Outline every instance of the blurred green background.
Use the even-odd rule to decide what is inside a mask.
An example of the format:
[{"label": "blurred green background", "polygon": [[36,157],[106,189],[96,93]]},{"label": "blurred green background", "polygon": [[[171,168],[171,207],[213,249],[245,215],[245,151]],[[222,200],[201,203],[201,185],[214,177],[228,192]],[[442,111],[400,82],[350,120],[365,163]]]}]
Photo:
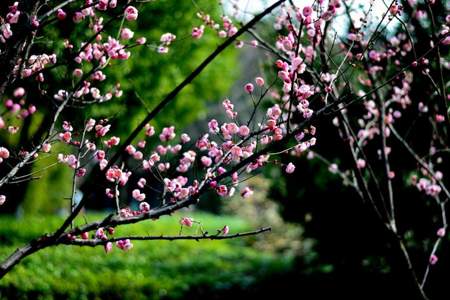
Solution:
[{"label": "blurred green background", "polygon": [[[179,217],[192,216],[212,233],[228,224],[232,233],[271,225],[273,231],[259,236],[236,240],[218,241],[135,242],[132,251],[123,252],[116,248],[107,256],[101,248],[58,247],[46,249],[26,259],[0,281],[0,299],[239,299],[243,297],[265,299],[281,298],[328,299],[415,299],[408,293],[413,290],[394,251],[378,221],[352,190],[342,185],[340,178],[330,173],[325,165],[316,160],[295,159],[296,172],[288,177],[277,167],[268,167],[261,178],[253,178],[247,182],[256,192],[251,199],[234,198],[222,200],[211,194],[205,195],[195,211],[184,210],[170,217],[117,229],[117,234],[177,234],[179,230]],[[207,0],[189,1],[158,0],[141,5],[139,21],[126,24],[134,31],[136,37],[143,36],[156,45],[162,32],[171,32],[178,35],[168,54],[158,55],[153,47],[133,48],[131,61],[114,62],[105,85],[111,87],[119,80],[125,93],[122,97],[106,104],[92,106],[84,113],[76,109],[68,109],[64,115],[74,120],[74,128],[91,116],[110,118],[114,134],[125,137],[160,99],[196,67],[221,41],[208,28],[200,41],[190,39],[191,27],[201,24],[195,14],[200,9],[211,14],[217,20],[222,13],[216,2]],[[181,132],[192,132],[194,137],[205,129],[206,115],[216,117],[222,100],[229,96],[244,114],[252,102],[243,95],[243,85],[270,67],[273,57],[260,50],[237,50],[231,47],[216,60],[164,110],[163,114],[152,123],[158,129],[174,123]],[[0,257],[5,257],[15,249],[44,232],[54,230],[66,216],[71,185],[71,170],[64,166],[57,166],[39,174],[42,178],[19,189],[14,186],[7,192],[14,194],[2,209],[0,217]],[[394,151],[392,162],[399,175],[394,182],[398,200],[399,218],[414,262],[421,274],[438,224],[435,204],[405,183],[416,164],[402,153]],[[334,127],[326,120],[318,124],[318,143],[314,149],[331,161],[345,165],[350,159],[345,156],[346,144],[336,134]],[[48,112],[43,109],[13,138],[0,134],[0,139],[19,151],[24,139],[33,144],[40,140],[48,120]],[[55,48],[63,60],[66,54],[58,40],[64,36],[78,41],[86,34],[67,22],[62,26],[48,30],[35,46],[37,52]],[[450,260],[443,255],[434,269],[428,291],[437,299],[448,299],[445,289],[450,273]],[[429,137],[431,131],[427,117],[417,118],[416,111],[405,112],[403,130],[413,122],[415,134],[410,136],[411,142],[427,151],[423,136]],[[416,69],[410,97],[415,103],[427,98],[432,92],[428,83],[420,77],[421,69]],[[77,222],[92,221],[101,218],[106,213],[96,209],[106,206],[99,198]],[[72,66],[68,65],[56,69],[49,75],[51,81],[70,86],[71,77],[66,76]],[[419,54],[428,50],[428,29],[416,26],[417,50]],[[24,174],[41,169],[56,159],[54,155],[38,161],[24,170]],[[255,28],[266,39],[275,40],[272,25],[268,22]],[[38,104],[49,100],[36,93],[30,93],[29,100]],[[442,23],[445,9],[439,4],[433,8]],[[292,156],[279,158],[284,164],[292,160]],[[448,240],[444,240],[443,251],[448,251]],[[413,59],[407,54],[401,64]],[[412,14],[411,10],[405,9],[405,17]],[[448,48],[441,54],[448,58]],[[396,65],[386,73],[396,72]],[[117,24],[107,29],[113,32]],[[89,178],[81,185],[89,185]],[[450,72],[444,70],[447,79]]]}]

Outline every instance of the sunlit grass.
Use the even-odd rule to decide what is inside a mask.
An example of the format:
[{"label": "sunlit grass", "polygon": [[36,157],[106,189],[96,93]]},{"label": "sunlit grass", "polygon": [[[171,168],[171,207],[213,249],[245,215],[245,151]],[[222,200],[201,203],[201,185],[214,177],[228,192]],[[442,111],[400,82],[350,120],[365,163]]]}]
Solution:
[{"label": "sunlit grass", "polygon": [[[201,287],[211,290],[219,290],[234,287],[244,288],[267,276],[290,267],[292,263],[292,258],[278,256],[273,253],[259,251],[251,247],[254,237],[244,239],[220,241],[164,241],[134,242],[134,248],[127,253],[115,248],[110,254],[105,254],[102,247],[93,248],[70,246],[60,246],[46,249],[26,259],[0,281],[1,295],[5,297],[21,297],[40,296],[49,298],[58,297],[78,299],[97,297],[106,297],[136,299],[157,299],[163,296],[170,298],[178,298],[193,287]],[[16,220],[11,217],[1,217],[0,222],[0,257],[4,258],[17,247],[45,231],[54,230],[63,219],[55,217],[35,217]],[[157,221],[148,221],[116,229],[115,236],[131,234],[149,235],[168,234],[178,234],[180,227],[178,221],[181,215],[175,215],[170,217],[163,217]],[[205,230],[214,233],[225,225],[229,225],[232,232],[252,230],[245,222],[237,218],[199,213],[192,216],[202,223]],[[89,221],[100,218],[96,213],[87,215]],[[185,234],[194,234],[199,229],[194,228],[185,230]]]}]

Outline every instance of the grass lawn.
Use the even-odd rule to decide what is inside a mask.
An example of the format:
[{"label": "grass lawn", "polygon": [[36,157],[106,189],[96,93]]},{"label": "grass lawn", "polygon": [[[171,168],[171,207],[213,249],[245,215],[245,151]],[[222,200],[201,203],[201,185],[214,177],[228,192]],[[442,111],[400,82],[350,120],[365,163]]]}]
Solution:
[{"label": "grass lawn", "polygon": [[[94,298],[123,299],[174,299],[182,297],[193,290],[214,293],[232,289],[244,289],[270,276],[288,270],[291,266],[294,258],[256,249],[251,245],[257,239],[265,238],[260,236],[240,239],[220,241],[152,241],[134,242],[134,248],[126,253],[115,247],[111,253],[105,254],[102,247],[93,248],[70,246],[60,246],[46,249],[25,259],[0,281],[0,297],[19,299],[25,298],[42,299],[62,298],[67,299],[90,299]],[[37,217],[18,219],[11,217],[0,217],[0,258],[6,257],[17,247],[44,232],[54,230],[63,220],[57,217]],[[117,228],[115,236],[130,234],[150,235],[163,234],[178,234],[180,228],[178,222],[181,215],[175,215],[171,217],[163,217],[157,221],[147,221],[129,226]],[[204,229],[212,233],[226,225],[231,227],[230,233],[255,229],[250,227],[242,220],[231,217],[218,216],[202,213],[196,213],[191,215],[203,224]],[[90,221],[101,218],[99,214],[88,214],[86,218]],[[184,231],[195,235],[197,228],[192,228]]]}]

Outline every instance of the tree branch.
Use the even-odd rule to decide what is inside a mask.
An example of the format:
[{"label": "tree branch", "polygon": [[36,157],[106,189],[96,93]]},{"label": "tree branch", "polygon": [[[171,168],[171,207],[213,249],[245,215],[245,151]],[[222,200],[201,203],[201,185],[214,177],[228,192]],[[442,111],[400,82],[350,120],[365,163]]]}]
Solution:
[{"label": "tree branch", "polygon": [[98,239],[82,240],[84,239],[66,240],[61,242],[61,244],[70,245],[85,246],[96,247],[94,246],[104,245],[109,242],[115,242],[128,239],[131,240],[145,241],[150,240],[163,240],[167,241],[184,240],[193,240],[197,241],[204,240],[220,240],[231,239],[250,236],[256,235],[270,231],[271,231],[271,227],[264,227],[257,230],[246,232],[239,233],[228,235],[222,235],[218,234],[212,235],[205,234],[201,235],[189,235],[167,236],[163,235],[157,236],[126,236],[115,238],[106,239],[104,240]]}]

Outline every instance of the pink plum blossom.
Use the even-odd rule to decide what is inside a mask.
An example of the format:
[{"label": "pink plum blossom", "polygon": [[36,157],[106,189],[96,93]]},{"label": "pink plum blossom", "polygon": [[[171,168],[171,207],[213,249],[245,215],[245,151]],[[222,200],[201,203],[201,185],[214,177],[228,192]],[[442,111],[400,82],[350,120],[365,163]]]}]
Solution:
[{"label": "pink plum blossom", "polygon": [[295,166],[294,164],[290,162],[286,167],[285,169],[286,173],[291,174],[295,171]]},{"label": "pink plum blossom", "polygon": [[192,227],[194,220],[192,218],[188,217],[183,217],[180,219],[180,223],[182,226],[191,227]]},{"label": "pink plum blossom", "polygon": [[255,79],[255,83],[259,86],[261,87],[264,86],[265,82],[263,78],[261,77],[256,77]]},{"label": "pink plum blossom", "polygon": [[438,261],[438,257],[434,254],[432,254],[429,259],[430,266],[431,265],[435,265]]},{"label": "pink plum blossom", "polygon": [[135,21],[138,17],[138,10],[133,6],[128,6],[125,10],[124,12],[125,18],[128,21]]},{"label": "pink plum blossom", "polygon": [[142,194],[139,189],[136,189],[132,191],[132,194],[133,198],[137,200],[137,201],[141,201],[145,200],[146,196],[143,192]]},{"label": "pink plum blossom", "polygon": [[250,94],[254,91],[254,87],[253,84],[249,83],[247,83],[244,88],[246,92]]},{"label": "pink plum blossom", "polygon": [[65,19],[67,15],[66,14],[64,11],[65,10],[59,9],[58,8],[56,15],[58,19],[59,20],[61,21]]},{"label": "pink plum blossom", "polygon": [[129,40],[129,39],[133,38],[134,34],[135,33],[128,28],[123,28],[121,31],[121,39],[125,40]]},{"label": "pink plum blossom", "polygon": [[228,235],[230,228],[229,230],[229,226],[225,225],[222,229],[221,231],[223,235]]}]

